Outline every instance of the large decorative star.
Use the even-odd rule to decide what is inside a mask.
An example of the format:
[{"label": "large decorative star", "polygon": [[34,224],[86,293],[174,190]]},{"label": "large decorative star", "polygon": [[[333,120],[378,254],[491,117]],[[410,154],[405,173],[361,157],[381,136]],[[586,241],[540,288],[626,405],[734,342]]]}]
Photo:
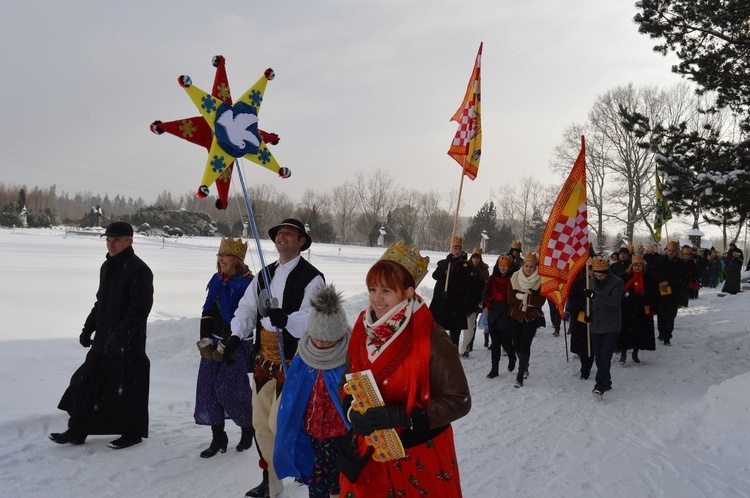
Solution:
[{"label": "large decorative star", "polygon": [[[233,107],[223,56],[217,54],[212,61],[216,71],[213,87],[210,95],[196,88],[200,95],[200,104],[219,112],[205,114],[199,105],[202,115],[168,122],[154,121],[150,127],[153,133],[160,134],[166,132],[206,148],[210,154],[197,195],[202,198],[209,196],[209,188],[215,181],[218,194],[217,209],[226,209],[229,189],[235,157],[245,157],[273,171],[283,178],[289,177],[289,170],[278,165],[267,150],[266,144],[275,145],[279,140],[278,135],[266,132],[257,128],[257,113],[266,81],[273,78],[273,72],[269,70],[272,78],[264,78],[259,92],[252,97],[258,101],[254,113],[247,108],[252,106],[241,100]],[[189,77],[180,76],[181,85],[184,77],[189,81]],[[214,136],[217,129],[220,137]],[[218,141],[218,149],[213,148]],[[188,91],[192,98],[193,91]],[[215,123],[220,120],[219,126]]]}]

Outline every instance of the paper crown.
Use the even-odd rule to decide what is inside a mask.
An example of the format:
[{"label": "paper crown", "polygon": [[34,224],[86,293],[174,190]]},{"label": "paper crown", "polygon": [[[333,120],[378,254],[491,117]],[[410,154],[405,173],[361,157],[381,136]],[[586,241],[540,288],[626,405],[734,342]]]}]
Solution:
[{"label": "paper crown", "polygon": [[511,249],[521,250],[522,246],[521,247],[521,242],[517,240],[513,240],[510,245]]},{"label": "paper crown", "polygon": [[219,253],[229,254],[236,257],[244,262],[245,257],[247,250],[248,246],[247,242],[243,243],[241,239],[239,238],[235,240],[231,237],[223,237],[220,244]]},{"label": "paper crown", "polygon": [[401,240],[390,245],[379,259],[392,261],[401,265],[411,274],[415,282],[415,288],[419,286],[427,271],[429,263],[429,257],[421,257],[418,246],[408,246]]},{"label": "paper crown", "polygon": [[676,241],[671,241],[669,242],[668,243],[667,248],[670,249],[677,251],[679,251],[680,247],[678,242]]},{"label": "paper crown", "polygon": [[643,255],[639,253],[635,253],[632,257],[631,262],[631,264],[644,264],[644,259]]},{"label": "paper crown", "polygon": [[472,251],[472,255],[476,254],[481,255],[483,254],[483,252],[482,248],[478,246],[474,246],[473,250]]},{"label": "paper crown", "polygon": [[607,257],[601,256],[597,256],[593,258],[593,270],[601,272],[604,271],[609,271],[609,261]]},{"label": "paper crown", "polygon": [[497,264],[498,266],[503,265],[508,266],[512,266],[513,262],[512,256],[505,254],[499,256],[497,260]]},{"label": "paper crown", "polygon": [[454,236],[452,239],[451,243],[451,247],[458,246],[463,246],[463,238],[459,236]]},{"label": "paper crown", "polygon": [[529,261],[533,262],[534,264],[538,264],[538,257],[534,252],[528,251],[530,252],[525,253],[523,257],[524,262]]}]

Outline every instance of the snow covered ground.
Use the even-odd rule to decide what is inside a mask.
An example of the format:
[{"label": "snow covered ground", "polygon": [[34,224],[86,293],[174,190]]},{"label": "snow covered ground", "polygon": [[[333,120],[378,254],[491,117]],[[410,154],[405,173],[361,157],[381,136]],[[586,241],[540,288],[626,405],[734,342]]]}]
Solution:
[{"label": "snow covered ground", "polygon": [[[591,395],[593,381],[579,381],[577,360],[566,362],[564,337],[553,337],[550,328],[540,329],[533,345],[529,378],[522,389],[512,389],[512,376],[502,368],[500,378],[488,380],[489,354],[478,337],[471,357],[463,361],[472,391],[473,409],[454,425],[464,497],[749,497],[750,490],[750,292],[718,298],[716,290],[707,289],[678,314],[672,346],[641,353],[642,364],[612,365],[614,389],[600,402]],[[91,436],[83,446],[59,446],[46,439],[49,432],[65,430],[67,415],[55,408],[73,372],[87,353],[76,339],[94,300],[99,267],[105,256],[104,242],[96,235],[66,235],[60,230],[0,230],[0,342],[0,497],[135,497],[240,496],[260,481],[256,449],[241,453],[234,452],[240,429],[227,424],[231,450],[207,460],[198,457],[210,440],[210,429],[193,424],[194,387],[198,363],[198,316],[209,276],[214,272],[219,239],[197,238],[165,241],[137,236],[134,249],[151,267],[155,276],[155,302],[149,325],[148,352],[151,360],[150,437],[134,448],[114,452],[105,445],[114,437]],[[364,274],[382,249],[313,244],[310,258],[343,293],[350,323],[366,304]],[[287,480],[283,498],[307,497],[307,489]],[[429,275],[419,291],[428,301],[433,294]],[[267,260],[276,259],[272,243],[262,242]],[[443,253],[428,253],[432,259],[431,269]]]}]

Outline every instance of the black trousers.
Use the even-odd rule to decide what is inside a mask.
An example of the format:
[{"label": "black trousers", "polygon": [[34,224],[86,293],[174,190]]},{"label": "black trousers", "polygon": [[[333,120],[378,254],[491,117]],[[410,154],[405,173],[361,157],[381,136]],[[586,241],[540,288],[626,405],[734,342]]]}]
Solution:
[{"label": "black trousers", "polygon": [[515,365],[516,361],[515,352],[511,336],[511,329],[500,329],[491,324],[489,327],[489,332],[492,340],[490,349],[491,353],[491,361],[492,369],[495,370],[499,368],[499,363],[501,356],[501,348],[505,349],[508,355],[509,365]]},{"label": "black trousers", "polygon": [[511,332],[513,347],[518,360],[518,370],[517,379],[522,380],[524,372],[528,371],[528,367],[530,358],[530,350],[536,331],[538,324],[536,320],[532,322],[525,321],[519,322],[512,319]]}]

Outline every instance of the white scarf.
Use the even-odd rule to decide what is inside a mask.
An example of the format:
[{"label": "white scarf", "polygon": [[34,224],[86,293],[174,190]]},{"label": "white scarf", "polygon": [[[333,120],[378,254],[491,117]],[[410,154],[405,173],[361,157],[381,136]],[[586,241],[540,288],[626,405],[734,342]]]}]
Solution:
[{"label": "white scarf", "polygon": [[374,314],[371,305],[368,306],[364,314],[363,323],[367,334],[366,345],[368,353],[368,358],[372,364],[388,346],[393,343],[394,339],[400,335],[406,327],[410,321],[411,317],[424,303],[417,295],[413,297],[405,300],[395,306],[382,317],[373,321]]},{"label": "white scarf", "polygon": [[535,269],[531,276],[527,277],[523,272],[523,270],[516,271],[511,278],[511,284],[514,291],[521,291],[524,295],[522,301],[522,311],[526,312],[528,305],[528,298],[532,290],[538,289],[541,284],[541,278],[538,273],[538,269]]}]

